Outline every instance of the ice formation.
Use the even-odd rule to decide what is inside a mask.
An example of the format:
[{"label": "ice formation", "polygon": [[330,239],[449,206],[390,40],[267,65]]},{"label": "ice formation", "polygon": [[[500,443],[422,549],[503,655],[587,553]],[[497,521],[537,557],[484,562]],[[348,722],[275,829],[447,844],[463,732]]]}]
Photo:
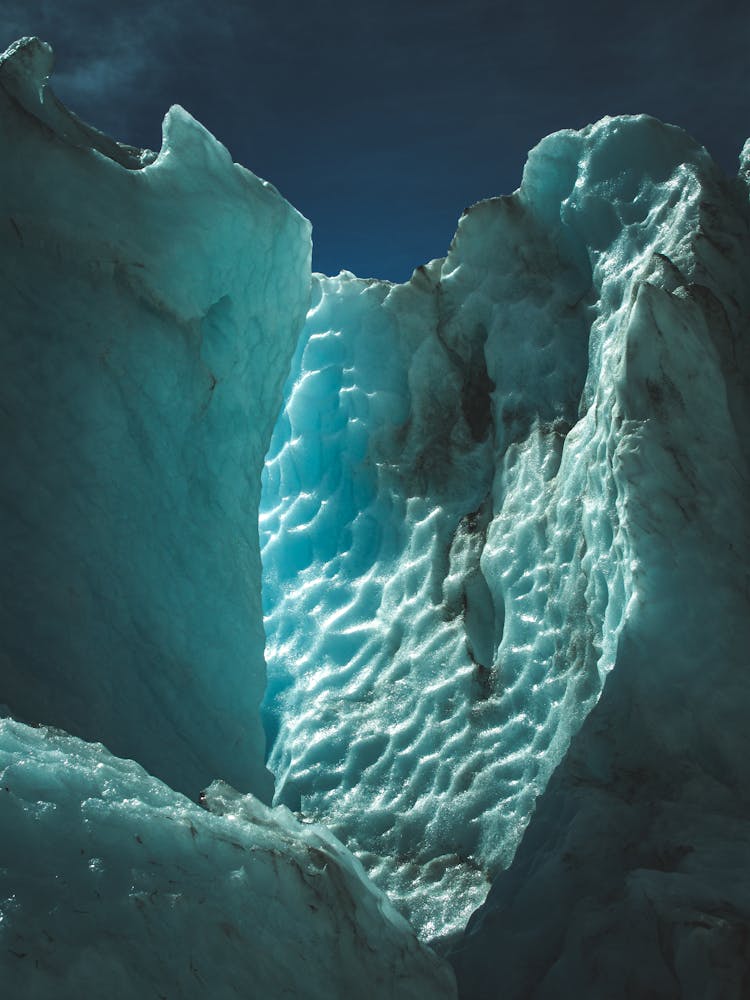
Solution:
[{"label": "ice formation", "polygon": [[356,859],[323,828],[298,822],[286,809],[271,809],[216,782],[205,793],[207,811],[172,790],[132,762],[112,757],[101,745],[0,719],[0,822],[2,826],[2,865],[0,869],[0,947],[4,997],[43,1000],[89,997],[125,998],[166,996],[184,998],[275,997],[335,998],[359,995],[363,981],[372,1000],[447,998],[456,996],[450,967],[438,962],[365,875]]},{"label": "ice formation", "polygon": [[264,741],[258,710],[265,686],[256,522],[260,473],[290,360],[309,297],[310,226],[272,187],[232,162],[227,151],[180,107],[168,112],[159,156],[118,146],[72,117],[45,84],[53,60],[48,45],[28,39],[11,47],[0,62],[0,215],[3,389],[2,544],[6,570],[0,582],[1,698],[21,718],[53,724],[138,761],[174,787],[193,796],[216,775],[270,800],[273,785],[263,765]]},{"label": "ice formation", "polygon": [[[105,980],[108,995],[259,995],[433,997],[456,995],[450,971],[407,927],[448,950],[463,998],[745,997],[750,919],[750,680],[749,487],[750,144],[738,179],[727,180],[686,133],[640,115],[551,135],[531,152],[519,191],[468,209],[446,258],[420,267],[406,284],[310,275],[310,227],[271,186],[232,163],[226,150],[180,108],[169,111],[159,155],[118,145],[69,115],[48,89],[49,47],[27,38],[0,57],[0,174],[4,469],[0,477],[6,573],[2,584],[2,670],[0,738],[0,936],[3,983],[14,995],[83,996]],[[265,689],[264,720],[278,808],[212,783],[203,810],[187,799],[216,778],[271,800],[257,705]],[[265,686],[257,525],[264,455],[281,403],[265,470],[260,519],[269,677]]]},{"label": "ice formation", "polygon": [[[632,606],[621,635],[616,662],[604,690],[543,796],[510,869],[500,877],[453,955],[462,995],[471,998],[652,997],[690,1000],[747,997],[750,972],[750,747],[747,722],[750,705],[750,472],[750,361],[748,332],[750,325],[750,144],[745,144],[739,179],[726,182],[701,152],[684,148],[660,187],[663,199],[676,201],[672,213],[659,218],[659,190],[651,193],[647,221],[655,260],[621,256],[608,271],[620,275],[625,295],[609,348],[620,359],[613,387],[622,424],[618,427],[623,525],[630,541]],[[642,161],[657,145],[631,142]],[[608,202],[622,212],[610,190]]]},{"label": "ice formation", "polygon": [[451,967],[424,947],[343,845],[325,831],[214,782],[205,793],[206,812],[190,800],[216,777],[270,800],[259,705],[265,685],[257,516],[261,470],[289,364],[310,297],[310,227],[271,186],[232,163],[227,151],[179,107],[168,112],[159,156],[119,146],[80,123],[58,104],[47,84],[52,52],[38,40],[24,39],[0,57],[0,196],[7,225],[2,230],[3,502],[2,715],[64,727],[73,734],[0,720],[0,961],[3,996],[48,998],[175,996],[349,997],[367,983],[368,997],[455,997]]},{"label": "ice formation", "polygon": [[[453,935],[484,895],[489,880],[511,863],[535,802],[615,667],[622,687],[650,675],[652,726],[659,728],[657,705],[678,698],[684,730],[661,734],[655,747],[691,746],[702,764],[731,774],[745,753],[741,717],[750,701],[744,678],[748,644],[747,555],[748,250],[746,190],[722,176],[703,149],[678,129],[640,117],[605,120],[582,131],[552,135],[531,152],[518,193],[476,205],[463,216],[448,257],[420,269],[403,287],[362,281],[350,275],[319,279],[271,451],[261,512],[270,680],[267,709],[276,736],[270,760],[279,799],[326,822],[362,859],[376,880],[428,938]],[[502,920],[505,961],[497,964],[497,912],[506,906],[499,886],[457,954],[468,996],[531,996],[527,972],[539,964],[531,902],[520,924],[512,908]],[[645,752],[645,734],[621,721],[607,726],[642,749],[639,769],[661,769],[660,755]],[[519,969],[516,934],[528,941],[528,966],[513,994],[506,965]],[[568,918],[568,898],[543,916],[558,929]],[[555,987],[540,995],[559,996],[564,973],[556,973]]]}]

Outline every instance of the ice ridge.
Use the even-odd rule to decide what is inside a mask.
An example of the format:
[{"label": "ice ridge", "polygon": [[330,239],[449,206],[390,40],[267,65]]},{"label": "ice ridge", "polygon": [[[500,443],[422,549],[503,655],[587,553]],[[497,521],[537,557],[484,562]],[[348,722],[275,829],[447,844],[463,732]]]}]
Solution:
[{"label": "ice ridge", "polygon": [[655,218],[653,260],[633,263],[628,300],[616,321],[621,337],[618,395],[622,415],[619,477],[624,492],[623,519],[630,543],[633,602],[621,633],[616,661],[600,700],[583,725],[544,794],[510,868],[501,875],[452,954],[462,997],[580,997],[741,998],[748,990],[750,912],[750,775],[746,718],[750,702],[750,591],[747,568],[750,555],[750,412],[750,206],[747,201],[747,144],[738,180],[725,181],[704,159],[676,163],[671,189],[678,217]]},{"label": "ice ridge", "polygon": [[203,796],[204,809],[168,788],[133,762],[115,758],[102,747],[63,734],[0,719],[0,816],[2,820],[3,862],[0,871],[0,942],[4,997],[50,1000],[88,996],[118,1000],[157,995],[189,998],[280,997],[286,995],[321,1000],[356,995],[364,978],[372,1000],[421,1000],[456,996],[450,966],[439,964],[367,878],[353,856],[324,829],[297,821],[286,809],[269,809],[252,796],[241,796],[220,781],[212,784]]}]

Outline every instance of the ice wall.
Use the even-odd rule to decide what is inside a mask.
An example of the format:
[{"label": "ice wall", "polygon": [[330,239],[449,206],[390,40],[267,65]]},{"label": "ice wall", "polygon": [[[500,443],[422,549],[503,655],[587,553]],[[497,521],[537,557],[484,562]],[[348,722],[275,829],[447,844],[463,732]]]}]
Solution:
[{"label": "ice wall", "polygon": [[163,145],[158,155],[121,146],[80,122],[58,103],[47,84],[52,51],[41,41],[25,38],[0,58],[0,296],[0,355],[3,370],[0,491],[4,570],[0,584],[0,697],[19,717],[53,724],[138,761],[174,787],[193,796],[215,776],[269,799],[272,781],[263,766],[264,740],[257,710],[265,685],[256,521],[261,467],[309,294],[310,226],[272,187],[232,162],[227,150],[178,106],[165,117]]},{"label": "ice wall", "polygon": [[[474,998],[653,997],[687,1000],[745,997],[748,993],[750,910],[750,669],[750,476],[748,468],[750,377],[750,207],[747,199],[748,151],[746,144],[739,180],[726,181],[700,156],[685,150],[649,203],[648,224],[653,258],[622,256],[608,270],[629,292],[610,322],[609,348],[620,357],[614,391],[621,416],[618,476],[623,495],[623,521],[631,546],[633,603],[621,635],[615,668],[604,691],[542,797],[513,863],[499,879],[453,954],[462,996]],[[640,161],[657,146],[645,136],[633,151]],[[599,269],[606,266],[611,240],[597,253]],[[620,215],[624,206],[609,191],[608,201]],[[631,202],[644,188],[643,180],[628,192]],[[672,200],[673,211],[657,215]]]},{"label": "ice wall", "polygon": [[744,997],[750,921],[750,752],[745,725],[750,707],[749,457],[750,168],[746,146],[739,180],[727,181],[689,136],[646,117],[620,118],[549,137],[531,152],[520,191],[467,210],[447,258],[421,267],[406,285],[309,275],[309,227],[271,187],[230,162],[227,152],[180,108],[168,113],[159,155],[118,145],[70,116],[45,85],[52,58],[44,43],[24,39],[0,58],[0,157],[3,421],[0,713],[64,727],[76,735],[0,720],[0,951],[4,986],[19,995],[170,995],[296,995],[453,996],[451,974],[416,938],[332,835],[214,783],[203,811],[186,800],[217,776],[269,798],[257,707],[263,687],[257,516],[260,468],[305,309],[310,306],[269,453],[261,518],[270,676],[264,711],[279,802],[328,823],[425,937],[449,946],[463,997]]},{"label": "ice wall", "polygon": [[145,997],[216,998],[288,996],[324,1000],[364,995],[375,1000],[448,1000],[456,995],[451,967],[438,962],[374,886],[348,851],[321,827],[300,823],[284,809],[269,810],[251,796],[242,797],[218,781],[206,791],[207,812],[147,774],[135,763],[114,758],[105,749],[62,734],[1,719],[0,724],[0,821],[3,845],[0,872],[0,960],[4,997],[49,1000],[98,997],[126,1000]]},{"label": "ice wall", "polygon": [[48,998],[113,997],[349,997],[362,990],[377,1000],[456,996],[453,970],[423,945],[343,845],[324,829],[234,790],[226,781],[271,799],[258,707],[265,686],[257,516],[261,468],[310,293],[310,227],[272,187],[231,162],[228,152],[181,108],[170,109],[159,155],[118,145],[77,120],[57,103],[46,82],[52,64],[48,45],[26,38],[0,56],[0,253],[3,469],[0,474],[3,574],[0,595],[0,964],[3,996]]},{"label": "ice wall", "polygon": [[[431,262],[402,287],[341,276],[319,280],[290,382],[285,413],[273,437],[261,514],[270,680],[267,707],[278,799],[327,823],[362,859],[375,879],[429,939],[455,935],[499,871],[510,865],[539,796],[615,667],[626,685],[637,643],[640,667],[668,700],[687,679],[673,634],[684,633],[695,671],[721,661],[732,677],[745,650],[747,601],[738,580],[718,581],[746,541],[747,439],[745,211],[704,150],[678,129],[638,116],[605,120],[584,130],[552,135],[531,152],[518,193],[476,205],[463,216],[447,259]],[[482,995],[495,996],[505,980],[493,932],[479,935],[461,973]],[[721,634],[734,629],[733,659],[705,639],[702,608],[709,608]],[[530,903],[518,934],[540,921],[565,921],[565,905],[536,916]],[[508,963],[513,961],[518,919],[503,923]],[[681,695],[699,716],[704,693],[699,684]],[[689,452],[696,436],[706,442],[707,462]],[[705,510],[703,523],[692,516],[696,502]]]}]

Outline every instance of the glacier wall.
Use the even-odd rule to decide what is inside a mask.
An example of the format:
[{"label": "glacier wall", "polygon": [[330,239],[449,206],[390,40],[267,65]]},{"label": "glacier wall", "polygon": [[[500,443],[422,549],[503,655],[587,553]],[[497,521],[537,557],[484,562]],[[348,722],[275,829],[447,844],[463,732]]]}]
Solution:
[{"label": "glacier wall", "polygon": [[456,997],[452,968],[422,944],[345,847],[324,829],[262,804],[272,797],[258,706],[265,688],[257,517],[261,469],[310,293],[310,226],[273,188],[232,162],[227,151],[180,107],[169,110],[160,154],[123,147],[80,122],[58,103],[47,84],[52,50],[37,39],[22,39],[0,57],[0,252],[3,468],[0,474],[3,574],[0,596],[0,966],[3,996],[48,998],[113,997],[351,996],[366,981],[368,996],[384,1000]]},{"label": "glacier wall", "polygon": [[163,145],[158,155],[121,146],[80,122],[58,103],[46,82],[53,63],[50,47],[32,38],[10,47],[0,62],[0,250],[2,254],[0,344],[4,377],[0,487],[4,571],[0,585],[0,632],[3,636],[0,698],[19,718],[50,723],[130,757],[192,797],[216,776],[269,800],[272,793],[258,708],[265,686],[256,520],[263,460],[309,294],[310,226],[271,186],[232,162],[227,150],[179,107],[165,117]]},{"label": "glacier wall", "polygon": [[750,384],[750,210],[748,187],[750,145],[745,145],[739,179],[727,181],[703,161],[676,163],[671,188],[683,219],[668,216],[650,232],[657,260],[632,261],[629,296],[617,320],[621,375],[615,388],[623,417],[620,478],[625,493],[624,516],[631,547],[634,601],[621,634],[616,664],[600,700],[583,725],[541,799],[511,867],[501,875],[452,954],[462,996],[475,998],[652,997],[686,1000],[745,997],[748,992],[750,909],[750,744],[746,722],[750,705],[750,475],[748,467]]},{"label": "glacier wall", "polygon": [[[540,795],[613,671],[630,676],[634,644],[664,690],[672,690],[683,668],[674,635],[689,607],[696,624],[687,644],[694,667],[717,658],[699,626],[703,595],[723,629],[736,630],[725,670],[736,671],[747,647],[747,597],[739,578],[718,582],[725,561],[738,573],[747,537],[747,212],[741,189],[725,181],[703,149],[681,131],[645,117],[612,119],[547,138],[530,154],[519,192],[474,206],[463,217],[447,257],[419,269],[405,285],[320,276],[287,389],[286,408],[272,440],[261,508],[269,682],[266,706],[278,800],[324,821],[355,851],[381,886],[428,939],[454,938],[497,874],[510,865]],[[507,981],[494,937],[475,930],[461,974],[481,995],[494,996]],[[515,962],[516,921],[510,916],[502,927],[508,962]],[[700,565],[705,560],[717,570],[715,593]],[[713,454],[682,456],[701,439]],[[705,507],[705,523],[692,514],[696,503]]]}]

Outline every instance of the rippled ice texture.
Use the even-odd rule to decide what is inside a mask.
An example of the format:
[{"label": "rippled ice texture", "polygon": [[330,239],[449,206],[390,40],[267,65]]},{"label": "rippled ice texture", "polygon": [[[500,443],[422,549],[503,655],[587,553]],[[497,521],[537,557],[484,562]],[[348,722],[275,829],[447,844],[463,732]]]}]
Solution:
[{"label": "rippled ice texture", "polygon": [[[748,441],[750,286],[747,146],[739,180],[727,181],[687,135],[647,118],[621,118],[547,138],[531,154],[519,192],[471,208],[446,259],[419,269],[407,285],[319,277],[269,458],[262,523],[271,675],[265,716],[280,801],[330,822],[427,938],[447,940],[464,997],[741,998],[747,994],[750,850]],[[0,58],[1,195],[4,468],[1,700],[31,721],[53,721],[130,756],[191,794],[216,773],[268,796],[256,710],[263,683],[256,512],[262,459],[309,296],[309,227],[271,187],[246,172],[180,108],[168,113],[159,156],[113,143],[61,109],[48,87],[49,47],[27,39]],[[132,763],[63,733],[0,721],[0,938],[4,988],[20,996],[143,995],[230,996],[254,986],[264,995],[451,996],[450,973],[421,947],[341,845],[326,834],[214,783],[205,813]],[[462,923],[493,881],[491,892],[461,937]]]},{"label": "rippled ice texture", "polygon": [[619,476],[625,487],[624,526],[632,543],[634,604],[621,633],[615,670],[540,801],[510,869],[501,875],[452,956],[463,996],[547,1000],[564,996],[618,1000],[650,996],[675,1000],[742,1000],[748,993],[750,910],[750,745],[747,722],[750,709],[750,477],[747,458],[750,445],[750,265],[750,142],[742,153],[740,178],[727,181],[697,157],[677,168],[688,231],[678,224],[659,235],[659,270],[636,271],[630,307],[624,315],[623,376],[618,394],[625,418]]},{"label": "rippled ice texture", "polygon": [[[266,706],[278,800],[324,821],[359,855],[376,880],[426,937],[435,939],[459,931],[497,873],[510,864],[538,797],[621,657],[621,636],[638,607],[649,572],[667,589],[676,570],[646,543],[655,509],[665,510],[658,529],[668,534],[691,514],[679,456],[647,444],[680,398],[691,409],[718,392],[731,421],[742,419],[746,399],[728,358],[737,350],[712,289],[701,286],[695,246],[710,256],[714,213],[734,209],[708,155],[683,132],[646,117],[612,119],[549,137],[531,152],[519,192],[475,205],[463,215],[448,256],[419,269],[405,286],[361,280],[347,274],[318,280],[266,467],[261,519],[270,684]],[[656,505],[644,518],[641,493]]]}]

